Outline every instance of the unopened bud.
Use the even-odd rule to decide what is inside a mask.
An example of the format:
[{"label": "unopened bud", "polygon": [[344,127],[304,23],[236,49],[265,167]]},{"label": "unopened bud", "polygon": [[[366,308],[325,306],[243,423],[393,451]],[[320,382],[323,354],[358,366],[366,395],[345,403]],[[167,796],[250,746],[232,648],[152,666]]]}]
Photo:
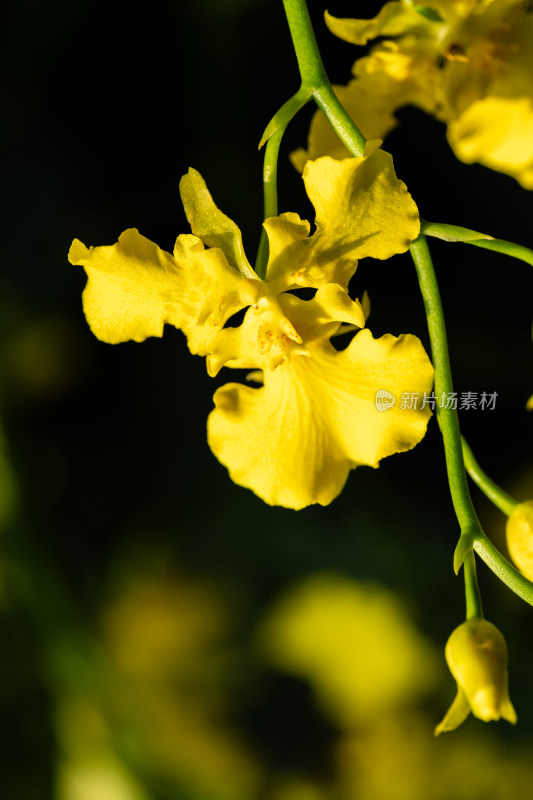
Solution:
[{"label": "unopened bud", "polygon": [[492,623],[481,619],[476,619],[465,622],[453,631],[447,643],[445,653],[447,662],[451,672],[457,683],[457,696],[444,718],[435,731],[437,735],[445,731],[454,730],[465,720],[470,712],[484,721],[505,719],[514,724],[517,718],[508,694],[507,647],[504,637]]}]

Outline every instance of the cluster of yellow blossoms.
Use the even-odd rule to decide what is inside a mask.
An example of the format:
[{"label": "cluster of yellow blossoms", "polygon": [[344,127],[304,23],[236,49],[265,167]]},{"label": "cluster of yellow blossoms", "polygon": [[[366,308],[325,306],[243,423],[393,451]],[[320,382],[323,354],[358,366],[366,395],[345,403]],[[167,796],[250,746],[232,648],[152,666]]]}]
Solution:
[{"label": "cluster of yellow blossoms", "polygon": [[[306,191],[316,210],[315,231],[294,212],[265,220],[269,243],[269,257],[265,279],[259,277],[246,259],[238,226],[216,207],[199,173],[191,169],[180,183],[181,196],[193,234],[179,235],[171,255],[132,229],[125,231],[114,246],[88,248],[75,239],[68,260],[85,268],[89,279],[83,296],[84,312],[94,334],[102,341],[115,343],[162,335],[165,322],[185,332],[190,352],[206,357],[208,373],[214,377],[223,366],[253,371],[248,377],[260,387],[229,382],[214,393],[215,408],[208,419],[208,442],[235,482],[250,488],[267,503],[298,509],[313,503],[328,504],[340,493],[351,469],[363,464],[377,467],[383,457],[412,448],[425,435],[430,409],[402,409],[399,402],[384,412],[376,405],[376,392],[383,391],[398,399],[403,391],[430,393],[434,370],[419,340],[411,335],[371,337],[360,301],[351,299],[346,288],[362,257],[385,259],[405,251],[420,229],[418,210],[404,184],[396,178],[390,155],[368,143],[364,157],[339,161],[326,157],[307,164],[303,175]],[[345,349],[339,351],[331,343],[332,335],[359,330]],[[313,298],[305,300],[293,292],[303,288],[317,289]],[[232,327],[232,316],[247,308],[241,324]]]},{"label": "cluster of yellow blossoms", "polygon": [[[68,260],[84,267],[89,279],[83,295],[84,313],[95,336],[110,344],[162,335],[165,323],[184,331],[190,352],[205,357],[210,377],[225,367],[247,371],[246,383],[231,382],[216,390],[207,428],[209,446],[237,484],[250,488],[267,503],[297,509],[316,503],[327,505],[341,492],[350,471],[360,465],[377,467],[382,458],[412,448],[423,438],[430,414],[429,407],[404,408],[396,399],[405,393],[430,393],[434,370],[418,338],[409,334],[374,338],[366,326],[365,305],[348,294],[348,285],[361,258],[388,259],[407,250],[420,233],[418,209],[403,183],[396,178],[391,157],[379,148],[381,138],[396,124],[394,111],[407,103],[419,106],[447,124],[448,138],[457,156],[467,162],[478,161],[515,177],[525,188],[533,188],[533,16],[524,0],[432,0],[422,7],[406,0],[391,0],[372,21],[325,18],[331,30],[341,38],[361,46],[378,37],[386,37],[354,65],[355,78],[345,87],[335,87],[339,98],[369,140],[363,157],[351,158],[320,111],[313,120],[307,149],[292,154],[315,210],[315,229],[293,212],[269,218],[263,223],[268,239],[268,261],[264,278],[253,269],[245,255],[240,230],[215,204],[200,174],[192,169],[181,180],[180,193],[192,234],[178,235],[172,255],[131,228],[113,246],[89,247],[74,239]],[[445,655],[458,687],[457,697],[435,733],[455,729],[471,713],[486,721],[502,717],[514,723],[517,717],[509,699],[506,643],[495,625],[476,617],[457,627],[448,641]],[[510,554],[525,575],[533,575],[533,504],[525,503],[511,513],[507,531]],[[345,349],[335,348],[331,340],[342,333],[352,337]],[[378,404],[381,395],[390,400],[385,409]]]},{"label": "cluster of yellow blossoms", "polygon": [[[335,87],[338,96],[365,136],[382,138],[397,124],[393,112],[404,105],[416,105],[446,123],[448,140],[457,157],[467,163],[478,162],[514,177],[526,188],[533,189],[533,5],[527,0],[429,0],[425,5],[415,5],[407,0],[391,0],[372,20],[338,19],[326,14],[326,21],[331,31],[340,38],[356,45],[364,45],[378,37],[384,37],[368,54],[355,62],[353,70],[355,77],[348,85]],[[307,152],[300,150],[292,158],[300,169],[306,159],[328,154],[343,157],[346,152],[322,114],[316,114],[313,120]]]}]

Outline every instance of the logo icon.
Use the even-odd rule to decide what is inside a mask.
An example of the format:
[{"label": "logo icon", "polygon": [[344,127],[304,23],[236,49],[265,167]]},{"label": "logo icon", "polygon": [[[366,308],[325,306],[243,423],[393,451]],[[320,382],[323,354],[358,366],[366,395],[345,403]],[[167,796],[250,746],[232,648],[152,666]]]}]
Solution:
[{"label": "logo icon", "polygon": [[376,392],[375,401],[376,409],[381,412],[391,409],[395,404],[396,400],[393,394],[392,394],[386,390],[381,389]]}]

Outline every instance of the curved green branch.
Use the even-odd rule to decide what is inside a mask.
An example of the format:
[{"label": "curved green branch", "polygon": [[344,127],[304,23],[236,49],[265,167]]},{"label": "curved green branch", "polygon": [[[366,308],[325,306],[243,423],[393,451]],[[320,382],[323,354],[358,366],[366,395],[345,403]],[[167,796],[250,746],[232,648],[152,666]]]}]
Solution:
[{"label": "curved green branch", "polygon": [[[285,123],[282,127],[278,128],[268,139],[266,144],[263,171],[264,219],[278,215],[277,180],[277,165],[279,150],[282,138],[288,123]],[[260,278],[265,279],[269,253],[268,237],[263,227],[261,235],[255,266],[255,271]]]},{"label": "curved green branch", "polygon": [[508,517],[519,502],[513,498],[503,490],[491,479],[485,474],[477,462],[471,449],[463,436],[462,441],[462,445],[464,461],[468,474],[485,495]]},{"label": "curved green branch", "polygon": [[460,242],[491,250],[505,254],[529,264],[533,267],[533,250],[518,244],[494,238],[491,236],[457,226],[440,223],[433,223],[421,220],[421,232],[428,236],[441,239],[448,242]]},{"label": "curved green branch", "polygon": [[289,123],[303,106],[312,98],[312,88],[302,85],[299,90],[291,97],[284,104],[276,113],[267,125],[257,149],[261,149],[265,143],[269,140],[272,135],[281,129],[284,131]]},{"label": "curved green branch", "polygon": [[517,595],[530,605],[533,605],[533,583],[518,571],[514,566],[510,564],[484,534],[475,539],[474,549],[486,564],[501,581]]}]

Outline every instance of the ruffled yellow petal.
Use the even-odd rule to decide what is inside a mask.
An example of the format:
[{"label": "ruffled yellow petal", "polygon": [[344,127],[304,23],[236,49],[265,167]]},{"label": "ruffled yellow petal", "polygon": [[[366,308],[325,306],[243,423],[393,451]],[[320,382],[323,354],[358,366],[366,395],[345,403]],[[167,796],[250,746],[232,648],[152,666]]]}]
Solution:
[{"label": "ruffled yellow petal", "polygon": [[[357,258],[345,254],[345,248],[340,246],[335,249],[335,245],[342,245],[341,236],[304,236],[304,232],[309,230],[309,223],[300,220],[297,214],[284,214],[279,217],[268,219],[263,223],[269,239],[269,259],[266,277],[273,293],[277,294],[295,288],[317,288],[326,283],[337,283],[346,288],[357,267]],[[350,209],[348,208],[349,198],[345,198],[338,211],[348,216]],[[332,184],[327,188],[335,194],[337,187]]]},{"label": "ruffled yellow petal", "polygon": [[314,298],[308,301],[304,301],[290,293],[284,293],[279,298],[280,305],[286,315],[292,322],[304,342],[308,343],[319,338],[330,337],[339,329],[341,323],[346,323],[362,329],[365,325],[365,313],[359,300],[352,301],[346,290],[338,284],[328,283],[319,287]]},{"label": "ruffled yellow petal", "polygon": [[354,63],[353,72],[356,77],[355,86],[359,83],[367,87],[367,93],[374,92],[379,96],[370,101],[378,114],[377,120],[384,119],[384,106],[387,102],[392,112],[406,104],[417,106],[440,117],[445,103],[445,94],[442,85],[442,73],[438,66],[439,50],[434,41],[430,39],[415,40],[412,36],[398,40],[381,42],[372,49],[369,55],[359,59]]},{"label": "ruffled yellow petal", "polygon": [[231,219],[218,209],[200,173],[191,167],[187,174],[182,177],[180,183],[180,193],[185,212],[193,233],[201,239],[207,246],[221,248],[229,263],[247,277],[257,277],[249,264],[244,251],[240,229]]},{"label": "ruffled yellow petal", "polygon": [[308,345],[309,356],[295,356],[272,371],[264,371],[265,385],[258,389],[233,383],[224,386],[214,394],[215,408],[208,419],[208,441],[216,457],[226,465],[234,482],[251,489],[267,503],[298,509],[314,503],[328,504],[340,493],[350,470],[361,464],[377,467],[382,457],[413,448],[423,437],[430,414],[429,410],[401,409],[399,401],[385,412],[376,409],[376,392],[383,390],[399,399],[402,392],[430,392],[433,376],[432,367],[418,339],[409,335],[398,337],[387,335],[375,341],[368,331],[362,330],[344,351],[336,352],[328,341],[321,340]]},{"label": "ruffled yellow petal", "polygon": [[127,229],[120,237],[116,245],[88,248],[77,239],[73,241],[68,257],[71,264],[84,266],[89,280],[83,294],[84,313],[93,333],[101,340],[110,343],[124,342],[130,339],[140,342],[151,336],[162,336],[164,323],[168,323],[180,328],[183,318],[176,290],[176,279],[177,267],[171,255],[143,236],[135,229]]},{"label": "ruffled yellow petal", "polygon": [[398,2],[394,1],[385,4],[375,18],[369,20],[347,19],[336,18],[325,11],[325,22],[332,33],[343,40],[356,45],[366,45],[370,40],[380,36],[397,36],[409,32],[414,32],[424,35],[425,32],[433,23],[417,12],[413,6],[403,2]]},{"label": "ruffled yellow petal", "polygon": [[174,249],[174,258],[180,269],[176,286],[183,315],[181,328],[186,335],[189,348],[192,354],[205,355],[209,352],[215,339],[228,319],[234,314],[246,307],[250,302],[248,287],[249,280],[242,277],[227,261],[221,249],[216,248],[204,249],[203,243],[193,235],[180,235],[176,241]]},{"label": "ruffled yellow petal", "polygon": [[420,225],[417,207],[403,182],[396,178],[391,155],[379,149],[372,151],[373,143],[367,143],[367,151],[371,153],[362,158],[354,158],[338,161],[329,157],[307,162],[303,175],[307,193],[316,210],[316,232],[312,238],[318,262],[331,273],[327,282],[344,283],[335,274],[340,266],[368,256],[379,259],[388,259],[393,255],[407,250],[411,241],[419,235]]},{"label": "ruffled yellow petal", "polygon": [[267,271],[267,279],[275,294],[296,287],[317,287],[329,283],[336,283],[345,288],[357,267],[357,259],[367,256],[384,259],[408,249],[410,241],[418,235],[420,226],[417,207],[403,183],[396,178],[391,156],[379,149],[379,141],[366,142],[365,157],[345,159],[339,162],[327,156],[307,163],[303,175],[306,191],[315,208],[316,231],[311,237],[307,235],[309,228],[296,214],[286,214],[266,220],[264,224],[269,240],[269,261]]},{"label": "ruffled yellow petal", "polygon": [[289,212],[265,220],[263,226],[267,234],[269,243],[269,255],[266,274],[266,279],[272,285],[276,284],[281,291],[301,285],[301,281],[308,255],[308,250],[300,245],[309,237],[310,227],[309,222],[300,218],[298,214]]},{"label": "ruffled yellow petal", "polygon": [[101,340],[112,344],[132,340],[140,342],[151,336],[162,337],[164,324],[168,323],[185,331],[192,353],[206,354],[211,342],[230,315],[245,305],[238,292],[243,277],[227,263],[222,252],[217,249],[205,251],[202,243],[196,236],[186,235],[178,237],[173,255],[163,250],[132,228],[122,233],[116,245],[88,248],[78,240],[74,240],[69,253],[70,263],[84,266],[88,279],[83,295],[83,304],[85,315],[93,333]]},{"label": "ruffled yellow petal", "polygon": [[448,140],[458,158],[467,163],[479,162],[493,169],[514,176],[526,189],[533,189],[533,106],[532,99],[526,97],[514,99],[498,97],[487,97],[472,104],[457,120],[450,123],[448,127]]}]

